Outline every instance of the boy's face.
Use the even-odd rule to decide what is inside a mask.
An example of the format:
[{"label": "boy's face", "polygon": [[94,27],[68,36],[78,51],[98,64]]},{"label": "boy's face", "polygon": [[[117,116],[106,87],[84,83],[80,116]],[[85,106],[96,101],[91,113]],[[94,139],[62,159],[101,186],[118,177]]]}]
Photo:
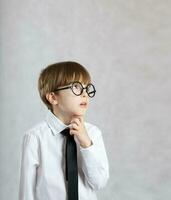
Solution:
[{"label": "boy's face", "polygon": [[[77,96],[73,93],[71,89],[67,88],[69,89],[61,90],[57,93],[59,94],[54,95],[56,96],[57,104],[53,106],[55,114],[56,113],[61,119],[65,119],[64,120],[69,118],[72,119],[72,117],[77,116],[84,116],[88,108],[89,102],[89,97],[85,89],[84,89],[82,94],[78,96]],[[84,87],[87,85],[83,85]]]}]

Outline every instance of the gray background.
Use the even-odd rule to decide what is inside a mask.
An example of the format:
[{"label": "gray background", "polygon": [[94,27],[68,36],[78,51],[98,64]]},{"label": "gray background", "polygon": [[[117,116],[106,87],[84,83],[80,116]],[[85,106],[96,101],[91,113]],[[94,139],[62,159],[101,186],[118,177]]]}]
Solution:
[{"label": "gray background", "polygon": [[93,78],[93,82],[97,88],[97,97],[92,100],[86,120],[98,125],[102,130],[110,165],[110,179],[106,187],[98,193],[98,200],[171,200],[171,125],[170,121],[171,105],[170,81],[171,71],[171,61],[170,57],[171,47],[171,1],[151,0],[69,0],[43,0],[39,1],[33,0],[0,0],[0,7],[0,84],[0,200],[17,200],[18,192],[21,145],[23,135],[27,129],[44,119],[47,110],[39,98],[37,88],[37,79],[41,69],[51,63],[66,60],[75,60],[86,66]]}]

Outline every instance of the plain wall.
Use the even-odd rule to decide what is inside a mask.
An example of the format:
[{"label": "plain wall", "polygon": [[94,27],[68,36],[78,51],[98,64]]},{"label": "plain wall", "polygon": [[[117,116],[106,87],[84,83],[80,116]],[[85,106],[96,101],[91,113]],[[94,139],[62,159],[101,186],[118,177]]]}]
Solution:
[{"label": "plain wall", "polygon": [[43,0],[39,1],[31,0],[0,0],[0,7],[0,138],[0,200],[17,200],[18,192],[22,137],[27,129],[44,120],[47,110],[39,97],[37,87],[37,80],[41,69],[52,63],[67,60],[78,61],[88,69],[97,88],[97,95],[92,101],[86,117],[87,121],[96,124],[102,131],[110,165],[110,180],[104,189],[98,192],[98,200],[167,200],[171,199],[171,125],[170,121],[171,105],[171,94],[170,90],[171,80],[171,61],[170,57],[171,47],[171,1],[151,0],[132,0],[128,1],[120,0]]}]

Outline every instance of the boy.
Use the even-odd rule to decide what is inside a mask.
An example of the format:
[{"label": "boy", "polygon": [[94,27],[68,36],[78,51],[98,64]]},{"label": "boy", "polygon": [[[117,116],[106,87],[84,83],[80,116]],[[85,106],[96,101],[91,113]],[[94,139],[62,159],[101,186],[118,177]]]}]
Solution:
[{"label": "boy", "polygon": [[23,146],[21,168],[20,185],[19,200],[78,200],[95,200],[97,199],[95,191],[105,186],[106,183],[109,176],[108,163],[101,132],[97,127],[89,123],[84,122],[84,116],[88,107],[89,101],[90,98],[94,97],[96,91],[94,85],[91,84],[91,79],[89,73],[83,66],[78,63],[69,61],[67,62],[61,62],[50,65],[41,71],[38,82],[39,93],[42,100],[46,105],[49,110],[46,117],[46,120],[26,132],[23,141]]}]

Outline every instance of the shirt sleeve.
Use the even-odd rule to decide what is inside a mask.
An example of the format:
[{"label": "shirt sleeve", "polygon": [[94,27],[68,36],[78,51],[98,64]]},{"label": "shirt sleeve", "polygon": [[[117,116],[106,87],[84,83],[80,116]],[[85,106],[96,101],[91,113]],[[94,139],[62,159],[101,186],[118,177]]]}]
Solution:
[{"label": "shirt sleeve", "polygon": [[91,139],[93,144],[89,147],[88,148],[84,148],[80,147],[80,149],[82,160],[82,169],[86,179],[89,184],[94,190],[98,190],[104,187],[106,184],[109,177],[109,168],[108,161],[107,157],[103,140],[101,131],[95,126],[89,131],[89,135]]},{"label": "shirt sleeve", "polygon": [[19,196],[19,200],[34,200],[35,193],[36,175],[36,169],[39,164],[38,153],[38,143],[37,138],[34,134],[28,133],[26,133],[23,139],[22,151],[21,168],[20,177]]}]

